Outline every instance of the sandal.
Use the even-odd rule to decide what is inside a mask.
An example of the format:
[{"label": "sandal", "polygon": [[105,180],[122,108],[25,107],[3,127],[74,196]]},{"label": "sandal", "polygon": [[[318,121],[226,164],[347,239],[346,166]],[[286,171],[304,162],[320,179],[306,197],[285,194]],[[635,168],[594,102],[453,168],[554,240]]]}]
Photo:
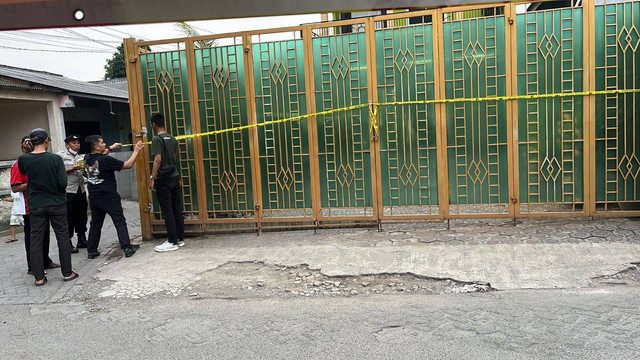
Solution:
[{"label": "sandal", "polygon": [[6,240],[6,243],[10,243],[15,242],[19,239],[10,239]]},{"label": "sandal", "polygon": [[45,285],[47,283],[47,279],[46,277],[42,277],[44,278],[40,280],[36,280],[35,282],[35,286],[39,287]]},{"label": "sandal", "polygon": [[79,277],[79,275],[77,273],[73,272],[71,273],[73,274],[67,277],[63,277],[63,281],[65,282],[73,280]]}]

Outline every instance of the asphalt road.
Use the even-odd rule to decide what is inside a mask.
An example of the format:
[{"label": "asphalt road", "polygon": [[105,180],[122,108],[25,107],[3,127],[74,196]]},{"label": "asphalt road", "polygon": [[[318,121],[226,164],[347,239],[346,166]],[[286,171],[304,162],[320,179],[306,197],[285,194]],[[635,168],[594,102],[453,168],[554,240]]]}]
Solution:
[{"label": "asphalt road", "polygon": [[640,292],[637,286],[603,285],[596,288],[569,290],[523,290],[485,293],[430,295],[379,295],[350,297],[288,298],[219,298],[182,295],[172,298],[120,299],[94,299],[90,301],[24,305],[4,305],[0,307],[0,359],[183,359],[187,358],[228,359],[399,359],[636,359],[640,357]]}]

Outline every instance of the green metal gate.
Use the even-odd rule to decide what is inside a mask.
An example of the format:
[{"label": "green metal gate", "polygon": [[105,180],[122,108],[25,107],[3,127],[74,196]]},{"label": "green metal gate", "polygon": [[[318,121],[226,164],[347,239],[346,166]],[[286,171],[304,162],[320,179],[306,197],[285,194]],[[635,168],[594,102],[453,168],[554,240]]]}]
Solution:
[{"label": "green metal gate", "polygon": [[[299,227],[317,227],[343,224],[464,218],[595,216],[640,215],[640,92],[597,94],[580,92],[640,89],[640,1],[585,1],[579,6],[534,11],[523,4],[506,3],[397,13],[382,16],[302,26],[154,42],[126,41],[133,129],[140,137],[151,113],[164,112],[170,132],[179,136],[243,127],[239,130],[180,140],[180,169],[188,229],[194,232]],[[162,218],[153,194],[145,185],[151,162],[145,151],[138,173],[144,237],[163,231]]]}]

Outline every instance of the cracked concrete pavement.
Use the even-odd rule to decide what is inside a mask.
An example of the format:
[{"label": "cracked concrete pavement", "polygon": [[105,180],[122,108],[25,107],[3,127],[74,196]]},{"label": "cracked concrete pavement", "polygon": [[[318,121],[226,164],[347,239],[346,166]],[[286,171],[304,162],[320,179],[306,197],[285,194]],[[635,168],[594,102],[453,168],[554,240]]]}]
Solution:
[{"label": "cracked concrete pavement", "polygon": [[[68,292],[78,292],[86,282],[95,280],[107,284],[100,293],[100,297],[127,297],[138,298],[160,293],[180,293],[201,279],[202,274],[233,262],[261,262],[265,264],[289,267],[303,265],[326,276],[360,276],[380,274],[412,274],[420,277],[449,279],[469,283],[488,283],[496,290],[588,287],[593,278],[617,273],[640,261],[640,221],[632,219],[557,219],[541,220],[527,219],[514,226],[509,220],[467,221],[452,221],[450,230],[442,223],[384,225],[382,232],[371,228],[328,229],[274,232],[215,235],[203,235],[186,239],[186,246],[175,252],[155,253],[152,248],[163,240],[142,243],[140,250],[131,258],[121,258],[112,224],[106,221],[100,249],[104,256],[88,261],[83,252],[73,256],[74,267],[81,275],[80,281],[71,284],[63,283],[50,274],[50,283],[41,289],[33,287],[31,277],[24,274],[24,252],[22,242],[2,245],[2,258],[0,303],[28,303],[52,301],[64,298]],[[139,221],[137,202],[123,201],[132,237],[139,235]],[[55,243],[50,254],[56,255]]]},{"label": "cracked concrete pavement", "polygon": [[[111,223],[107,220],[100,250],[104,256],[88,261],[84,250],[73,256],[74,267],[82,276],[76,281],[63,283],[59,271],[50,271],[47,286],[34,287],[32,277],[26,275],[23,242],[0,245],[0,358],[101,359],[191,358],[252,359],[347,358],[547,359],[600,358],[634,359],[639,357],[638,296],[640,270],[632,264],[640,260],[640,222],[632,219],[588,220],[563,219],[559,220],[524,220],[515,227],[508,221],[454,221],[448,231],[445,223],[387,225],[382,232],[367,228],[331,229],[254,234],[206,235],[186,239],[187,245],[174,253],[155,253],[152,247],[162,241],[145,242],[133,258],[123,258]],[[124,207],[132,236],[139,234],[138,203],[124,201]],[[42,339],[40,346],[33,346],[33,339]],[[56,261],[56,248],[50,250]]]},{"label": "cracked concrete pavement", "polygon": [[385,227],[381,233],[374,229],[326,229],[314,231],[267,232],[257,236],[253,234],[209,235],[186,239],[186,246],[175,252],[155,253],[152,246],[156,243],[144,243],[134,258],[107,263],[96,274],[96,279],[111,283],[101,296],[141,297],[163,292],[178,293],[201,279],[201,274],[232,262],[259,262],[281,266],[295,266],[303,264],[327,276],[359,276],[375,274],[413,274],[417,276],[433,278],[447,278],[470,283],[488,283],[497,290],[588,287],[593,278],[616,273],[629,267],[634,262],[640,261],[640,222],[626,219],[600,220],[524,220],[516,226],[504,221],[472,222],[468,221],[454,222],[448,231],[445,224],[402,224]]}]

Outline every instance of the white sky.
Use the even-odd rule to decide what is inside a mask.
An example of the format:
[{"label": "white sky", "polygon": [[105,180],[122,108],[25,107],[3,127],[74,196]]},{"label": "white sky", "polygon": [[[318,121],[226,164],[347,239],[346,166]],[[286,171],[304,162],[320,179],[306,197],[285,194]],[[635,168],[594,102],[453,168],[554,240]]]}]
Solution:
[{"label": "white sky", "polygon": [[[185,35],[179,31],[174,23],[164,23],[160,24],[128,25],[80,28],[15,31],[0,31],[0,64],[61,74],[66,77],[84,81],[99,80],[104,76],[106,60],[111,58],[116,48],[122,41],[122,37],[129,37],[126,33],[145,40],[154,40],[184,37]],[[320,14],[306,15],[199,21],[191,21],[187,24],[194,26],[201,35],[230,33],[231,32],[293,26],[320,21]],[[39,49],[67,51],[85,51],[89,49],[98,49],[105,52],[62,52],[17,50],[8,48]]]}]

